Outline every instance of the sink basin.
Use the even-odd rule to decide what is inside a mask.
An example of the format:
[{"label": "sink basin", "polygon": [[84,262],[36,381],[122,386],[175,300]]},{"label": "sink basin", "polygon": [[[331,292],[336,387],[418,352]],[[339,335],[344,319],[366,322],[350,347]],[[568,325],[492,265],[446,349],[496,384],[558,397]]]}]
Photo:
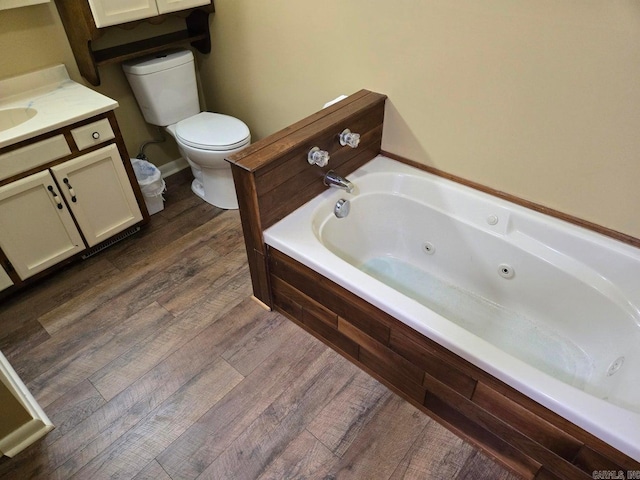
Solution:
[{"label": "sink basin", "polygon": [[32,118],[37,114],[37,110],[32,108],[25,108],[21,107],[17,108],[0,109],[0,132],[17,126],[27,121]]}]

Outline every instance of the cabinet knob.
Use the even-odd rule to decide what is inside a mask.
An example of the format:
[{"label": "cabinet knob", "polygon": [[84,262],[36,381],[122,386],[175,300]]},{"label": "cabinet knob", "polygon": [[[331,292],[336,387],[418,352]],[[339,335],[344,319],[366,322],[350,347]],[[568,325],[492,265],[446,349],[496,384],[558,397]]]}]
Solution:
[{"label": "cabinet knob", "polygon": [[92,136],[93,139],[98,140],[100,137],[100,133],[96,131],[94,132],[93,132],[91,136]]}]

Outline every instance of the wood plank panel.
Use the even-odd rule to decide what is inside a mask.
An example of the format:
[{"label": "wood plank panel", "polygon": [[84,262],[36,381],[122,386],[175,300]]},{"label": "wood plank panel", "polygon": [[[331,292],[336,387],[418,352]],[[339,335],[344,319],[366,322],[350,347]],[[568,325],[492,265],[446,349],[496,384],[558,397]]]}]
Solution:
[{"label": "wood plank panel", "polygon": [[379,149],[379,143],[366,145],[359,148],[356,154],[350,151],[350,156],[342,163],[331,162],[331,166],[323,169],[309,166],[306,162],[306,153],[298,158],[298,163],[302,164],[302,156],[305,156],[304,163],[307,168],[292,181],[283,183],[276,189],[272,189],[261,196],[261,217],[262,225],[267,228],[286,216],[297,208],[323,192],[328,188],[323,181],[324,176],[328,170],[333,170],[347,178],[349,173],[363,165],[376,156]]},{"label": "wood plank panel", "polygon": [[239,209],[253,289],[254,296],[268,306],[272,306],[268,275],[266,267],[266,246],[264,245],[262,233],[263,227],[257,197],[254,175],[232,163],[232,173],[239,205]]},{"label": "wood plank panel", "polygon": [[392,329],[389,344],[391,349],[397,352],[412,363],[429,372],[436,378],[466,397],[471,398],[475,389],[476,384],[476,380],[467,374],[463,373],[448,361],[444,361],[439,354],[434,348],[430,348],[425,342],[420,342],[415,340],[398,329]]},{"label": "wood plank panel", "polygon": [[541,419],[536,415],[505,396],[494,391],[482,382],[478,382],[472,400],[487,411],[509,424],[525,435],[551,450],[566,460],[572,461],[582,446],[582,443],[553,425]]},{"label": "wood plank panel", "polygon": [[332,282],[320,275],[296,262],[292,262],[288,257],[275,249],[270,249],[269,258],[269,268],[270,272],[290,285],[294,285],[301,292],[316,302],[321,304],[339,316],[345,318],[360,330],[384,344],[387,344],[390,334],[390,328],[386,325],[394,320],[385,314],[376,315],[376,309],[360,298],[344,289],[333,289],[333,295],[327,295],[326,293]]},{"label": "wood plank panel", "polygon": [[[263,168],[256,171],[256,182],[257,192],[260,197],[279,187],[286,187],[291,184],[299,186],[310,183],[314,178],[313,173],[324,173],[331,169],[335,169],[365,148],[373,148],[377,154],[380,149],[380,142],[382,133],[383,111],[382,105],[375,105],[342,120],[342,124],[331,125],[330,129],[319,134],[314,134],[312,140],[304,137],[300,144],[285,155],[268,164]],[[310,149],[316,146],[331,153],[327,167],[310,166],[307,157]],[[348,126],[352,132],[360,133],[360,144],[356,149],[346,146],[342,146],[339,142],[339,134],[344,130],[343,125]]]},{"label": "wood plank panel", "polygon": [[[596,470],[603,470],[616,471],[620,470],[620,465],[612,460],[586,446],[583,446],[575,457],[574,463],[583,469],[583,470],[588,472]],[[632,465],[625,465],[626,470],[637,470],[637,468]]]},{"label": "wood plank panel", "polygon": [[304,319],[305,312],[312,315],[319,320],[324,322],[335,329],[338,329],[338,316],[328,308],[310,298],[298,290],[293,288],[287,283],[277,277],[272,278],[274,289],[274,291],[280,293],[299,306],[303,309],[302,314]]},{"label": "wood plank panel", "polygon": [[348,357],[359,358],[359,345],[342,332],[332,326],[329,325],[321,319],[317,317],[312,313],[303,309],[303,313],[302,322],[313,331],[319,333],[323,338],[340,351],[345,353]]},{"label": "wood plank panel", "polygon": [[471,421],[451,404],[434,395],[426,395],[424,406],[428,408],[430,414],[435,416],[448,428],[467,439],[473,444],[483,449],[487,454],[496,459],[509,469],[524,478],[533,478],[535,474],[540,468],[540,463],[511,445],[494,433]]},{"label": "wood plank panel", "polygon": [[[524,433],[509,425],[499,418],[448,388],[443,384],[429,375],[425,375],[425,384],[428,390],[427,397],[432,395],[451,405],[468,419],[499,437],[503,439],[519,451],[524,452],[533,459],[541,464],[546,466],[552,471],[569,480],[587,479],[592,477],[588,474],[576,468],[567,460],[559,457],[556,453],[528,437]],[[544,438],[544,433],[536,433],[536,437]],[[538,426],[538,420],[530,429],[535,430]]]}]

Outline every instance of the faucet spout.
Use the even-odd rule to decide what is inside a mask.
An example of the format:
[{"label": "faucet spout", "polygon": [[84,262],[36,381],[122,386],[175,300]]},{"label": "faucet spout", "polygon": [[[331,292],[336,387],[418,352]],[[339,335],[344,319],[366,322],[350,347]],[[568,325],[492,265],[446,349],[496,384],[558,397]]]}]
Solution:
[{"label": "faucet spout", "polygon": [[324,185],[331,187],[338,188],[344,190],[348,193],[352,193],[354,186],[351,182],[337,174],[333,170],[329,170],[325,175],[323,181]]}]

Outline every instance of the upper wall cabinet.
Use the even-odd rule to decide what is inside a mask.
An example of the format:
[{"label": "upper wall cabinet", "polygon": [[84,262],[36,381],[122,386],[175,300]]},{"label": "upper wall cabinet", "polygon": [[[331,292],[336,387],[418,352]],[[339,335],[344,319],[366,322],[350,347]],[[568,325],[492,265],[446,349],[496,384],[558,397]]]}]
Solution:
[{"label": "upper wall cabinet", "polygon": [[100,28],[152,17],[157,15],[179,11],[191,8],[210,4],[211,0],[89,0],[89,4],[92,12],[96,27]]},{"label": "upper wall cabinet", "polygon": [[[209,53],[211,49],[209,26],[209,15],[214,12],[213,0],[55,0],[64,27],[81,74],[93,85],[100,85],[99,66],[115,63],[189,43],[201,53]],[[185,20],[185,29],[146,38],[101,49],[96,49],[94,43],[107,29],[115,29],[122,25],[128,29],[135,27],[139,22],[149,18],[156,25],[169,15],[178,15]]]}]

